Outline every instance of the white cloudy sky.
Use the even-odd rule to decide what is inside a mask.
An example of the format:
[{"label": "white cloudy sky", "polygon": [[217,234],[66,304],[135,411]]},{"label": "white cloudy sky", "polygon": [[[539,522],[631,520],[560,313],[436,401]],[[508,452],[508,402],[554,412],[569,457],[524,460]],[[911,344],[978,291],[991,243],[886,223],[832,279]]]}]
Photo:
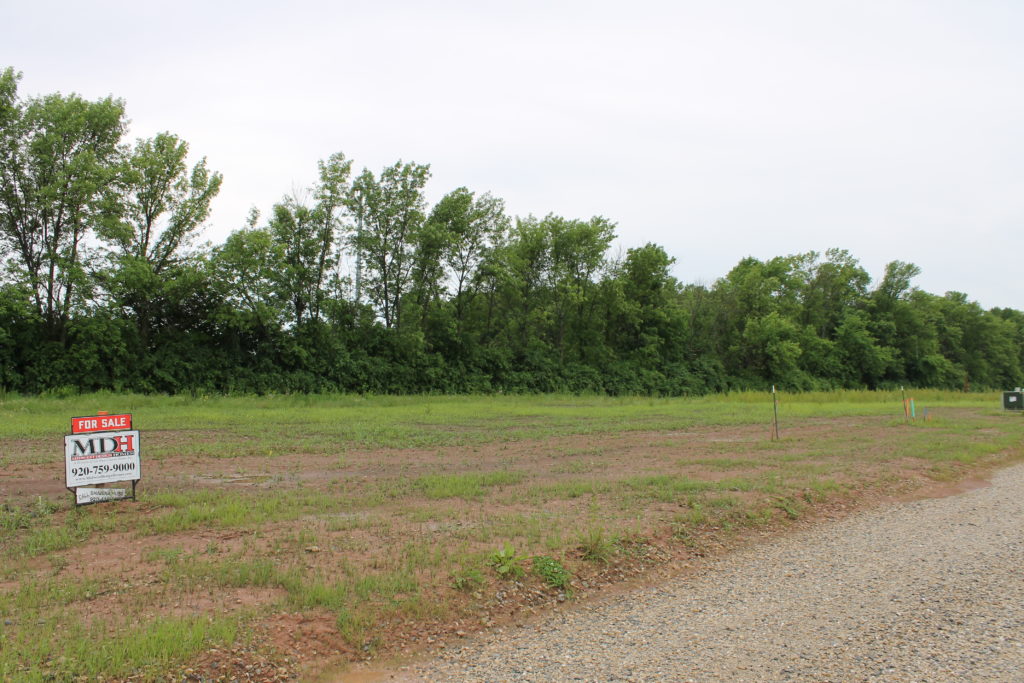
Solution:
[{"label": "white cloudy sky", "polygon": [[664,2],[422,2],[178,2],[37,1],[0,4],[0,63],[23,71],[22,95],[75,92],[93,98],[111,94],[126,99],[133,138],[168,130],[184,138],[226,178],[206,235],[216,242],[242,225],[250,205],[266,211],[280,196],[314,182],[316,161],[338,151],[375,171],[400,159],[432,164],[431,201],[460,185],[504,197],[512,215],[606,216],[617,223],[620,249],[656,241],[678,260],[675,273],[682,281],[712,283],[745,256],[764,257],[837,247],[849,249],[877,279],[889,260],[913,261],[924,270],[916,284],[933,293],[962,290],[985,306],[1024,307],[1024,4],[1015,0],[719,0]]}]

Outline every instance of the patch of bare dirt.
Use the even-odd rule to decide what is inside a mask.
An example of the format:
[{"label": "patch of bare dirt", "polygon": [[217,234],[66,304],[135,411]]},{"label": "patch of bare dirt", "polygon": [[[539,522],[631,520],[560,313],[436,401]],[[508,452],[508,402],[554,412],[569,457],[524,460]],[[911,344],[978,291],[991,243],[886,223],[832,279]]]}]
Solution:
[{"label": "patch of bare dirt", "polygon": [[969,477],[955,482],[935,482],[923,484],[920,488],[891,498],[892,502],[906,502],[936,498],[943,498],[960,494],[987,487],[991,485],[991,480],[987,478],[975,477]]}]

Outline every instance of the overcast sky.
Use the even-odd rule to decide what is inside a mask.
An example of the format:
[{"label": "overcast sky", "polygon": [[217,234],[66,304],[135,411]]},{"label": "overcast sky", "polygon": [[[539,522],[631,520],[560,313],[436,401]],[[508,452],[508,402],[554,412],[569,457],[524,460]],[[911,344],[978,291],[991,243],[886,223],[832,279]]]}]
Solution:
[{"label": "overcast sky", "polygon": [[685,282],[713,283],[746,255],[761,258],[836,247],[848,249],[877,280],[889,260],[913,261],[924,271],[915,284],[929,292],[962,291],[985,307],[1024,305],[1024,1],[819,0],[634,2],[259,2],[36,1],[0,4],[0,62],[22,72],[21,95],[76,92],[91,99],[111,94],[125,99],[133,138],[170,130],[226,177],[205,236],[216,243],[241,226],[251,205],[266,211],[285,194],[314,183],[317,161],[337,151],[376,172],[399,159],[431,164],[430,201],[459,186],[503,197],[512,215],[606,216],[617,224],[619,250],[655,241],[677,259],[675,275]]}]

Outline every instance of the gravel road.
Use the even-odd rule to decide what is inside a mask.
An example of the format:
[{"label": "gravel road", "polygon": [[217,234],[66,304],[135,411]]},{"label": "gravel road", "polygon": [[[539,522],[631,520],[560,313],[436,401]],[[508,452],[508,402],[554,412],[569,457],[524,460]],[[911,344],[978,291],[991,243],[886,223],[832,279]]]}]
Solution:
[{"label": "gravel road", "polygon": [[527,627],[471,639],[446,651],[440,658],[391,676],[391,680],[420,681],[863,681],[1024,681],[1024,464],[998,471],[989,487],[945,498],[895,504],[813,527],[715,559],[698,575],[556,613]]}]

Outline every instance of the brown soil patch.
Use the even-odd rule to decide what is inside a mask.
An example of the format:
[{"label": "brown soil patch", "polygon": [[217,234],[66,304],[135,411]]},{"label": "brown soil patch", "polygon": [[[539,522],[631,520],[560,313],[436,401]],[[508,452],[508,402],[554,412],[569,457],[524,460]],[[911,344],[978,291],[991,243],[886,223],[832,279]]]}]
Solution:
[{"label": "brown soil patch", "polygon": [[927,484],[916,490],[890,498],[894,502],[908,502],[936,498],[943,498],[969,492],[975,490],[985,488],[991,485],[991,480],[987,478],[973,477],[969,477],[955,482],[947,482]]}]

